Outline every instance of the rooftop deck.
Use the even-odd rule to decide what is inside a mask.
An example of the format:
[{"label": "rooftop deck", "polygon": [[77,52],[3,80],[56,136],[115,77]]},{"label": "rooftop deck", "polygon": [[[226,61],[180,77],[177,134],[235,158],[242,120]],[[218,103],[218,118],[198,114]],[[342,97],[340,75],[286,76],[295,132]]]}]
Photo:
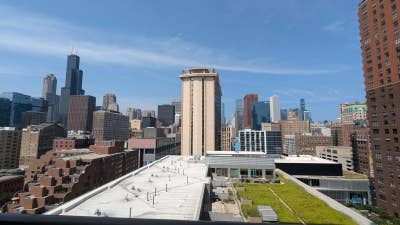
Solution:
[{"label": "rooftop deck", "polygon": [[46,213],[48,215],[87,216],[92,216],[136,218],[168,219],[183,220],[198,220],[200,215],[205,184],[211,182],[207,175],[208,167],[204,164],[189,157],[173,156],[168,156],[122,177],[104,185]]}]

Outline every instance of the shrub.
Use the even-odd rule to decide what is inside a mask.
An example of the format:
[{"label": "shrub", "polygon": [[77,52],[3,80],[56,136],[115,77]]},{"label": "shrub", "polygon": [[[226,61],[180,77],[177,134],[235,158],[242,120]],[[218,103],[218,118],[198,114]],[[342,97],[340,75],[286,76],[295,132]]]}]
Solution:
[{"label": "shrub", "polygon": [[247,215],[250,217],[257,217],[259,216],[259,212],[257,208],[256,207],[252,207],[247,210]]}]

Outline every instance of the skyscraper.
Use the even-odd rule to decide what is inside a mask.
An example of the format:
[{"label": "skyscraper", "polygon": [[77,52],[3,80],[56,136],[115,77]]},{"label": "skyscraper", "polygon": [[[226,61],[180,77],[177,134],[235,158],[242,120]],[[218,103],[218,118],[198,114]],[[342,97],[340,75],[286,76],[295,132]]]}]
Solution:
[{"label": "skyscraper", "polygon": [[239,99],[235,101],[235,115],[234,113],[235,119],[235,124],[236,132],[243,129],[243,99]]},{"label": "skyscraper", "polygon": [[300,100],[300,104],[299,113],[298,115],[300,120],[305,120],[304,117],[304,111],[306,111],[305,102],[305,101],[302,97]]},{"label": "skyscraper", "polygon": [[271,122],[276,123],[280,121],[281,119],[279,103],[279,97],[275,95],[274,95],[270,97],[270,108]]},{"label": "skyscraper", "polygon": [[0,127],[0,169],[7,169],[18,168],[19,162],[20,149],[21,139],[21,131],[14,128],[6,127]]},{"label": "skyscraper", "polygon": [[128,140],[129,136],[129,119],[128,117],[116,112],[99,110],[93,113],[93,127],[92,134],[97,141],[119,140],[124,141]]},{"label": "skyscraper", "polygon": [[139,119],[139,121],[142,117],[142,114],[141,109],[135,108],[128,108],[126,112],[126,116],[128,116],[130,121],[135,119]]},{"label": "skyscraper", "polygon": [[288,118],[288,110],[286,109],[280,109],[280,116],[281,120],[287,120]]},{"label": "skyscraper", "polygon": [[181,114],[181,109],[182,111],[181,107],[182,109],[182,104],[181,99],[174,99],[171,101],[171,105],[174,105],[175,109],[175,113],[177,114]]},{"label": "skyscraper", "polygon": [[252,108],[254,103],[258,102],[258,95],[256,94],[246,94],[244,98],[243,117],[243,126],[245,129],[249,129],[252,128],[252,123],[253,125],[252,118]]},{"label": "skyscraper", "polygon": [[175,107],[172,105],[165,104],[163,105],[158,105],[158,119],[161,123],[164,126],[168,126],[173,124],[175,119]]},{"label": "skyscraper", "polygon": [[221,105],[221,123],[225,125],[226,123],[225,107],[225,105],[223,102]]},{"label": "skyscraper", "polygon": [[205,155],[207,151],[220,150],[221,120],[221,98],[222,94],[218,74],[215,70],[210,71],[208,68],[193,68],[188,70],[184,70],[180,76],[182,83],[182,122],[181,145],[181,151],[182,155]]},{"label": "skyscraper", "polygon": [[363,62],[364,78],[364,82],[367,100],[367,117],[371,128],[370,133],[371,147],[373,154],[373,163],[376,195],[377,199],[377,206],[384,209],[391,215],[398,217],[400,214],[400,193],[399,184],[400,170],[399,163],[400,157],[398,153],[400,150],[399,141],[400,119],[399,115],[400,107],[400,76],[398,76],[400,69],[399,57],[400,47],[400,39],[398,25],[398,9],[400,6],[400,0],[382,1],[362,0],[358,7],[359,24]]},{"label": "skyscraper", "polygon": [[311,112],[309,110],[305,110],[303,113],[304,117],[304,120],[307,121],[312,121],[311,116]]},{"label": "skyscraper", "polygon": [[0,127],[8,127],[10,124],[11,105],[11,101],[7,98],[0,98]]},{"label": "skyscraper", "polygon": [[70,96],[70,100],[68,116],[68,130],[81,131],[92,131],[93,117],[93,112],[95,111],[96,103],[96,98],[92,96],[84,95],[73,95],[75,96]]},{"label": "skyscraper", "polygon": [[[30,96],[15,92],[4,92],[0,94],[0,98],[4,98],[8,99],[11,103],[11,105],[9,113],[7,111],[3,113],[10,115],[9,116],[9,123],[8,123],[10,126],[20,128],[22,125],[22,113],[28,111],[47,112],[47,101],[42,98],[34,98]],[[2,103],[5,104],[5,110],[8,106],[6,105],[9,103]]]},{"label": "skyscraper", "polygon": [[43,81],[43,85],[42,96],[47,102],[48,106],[47,115],[47,122],[54,122],[58,120],[60,95],[59,97],[56,93],[57,89],[57,79],[53,74],[49,74],[44,77]]},{"label": "skyscraper", "polygon": [[143,110],[142,113],[142,117],[156,117],[156,113],[155,110]]},{"label": "skyscraper", "polygon": [[252,113],[252,120],[253,124],[252,125],[252,129],[257,130],[261,130],[261,124],[264,123],[270,123],[270,102],[268,101],[260,101],[262,102],[257,102],[253,104]]},{"label": "skyscraper", "polygon": [[82,88],[82,84],[83,72],[79,69],[80,60],[79,56],[73,54],[68,56],[67,62],[66,75],[65,86],[61,90],[60,106],[59,110],[60,120],[67,128],[69,100],[70,96],[75,95],[84,95],[84,91]]},{"label": "skyscraper", "polygon": [[108,111],[120,112],[119,111],[119,107],[117,103],[116,96],[117,95],[110,93],[106,93],[103,98],[103,102],[102,109]]}]

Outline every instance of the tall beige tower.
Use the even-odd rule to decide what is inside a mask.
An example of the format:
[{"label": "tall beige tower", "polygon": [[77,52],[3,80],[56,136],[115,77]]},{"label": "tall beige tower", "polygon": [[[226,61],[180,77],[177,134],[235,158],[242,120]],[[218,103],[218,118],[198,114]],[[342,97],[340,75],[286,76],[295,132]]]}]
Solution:
[{"label": "tall beige tower", "polygon": [[221,135],[221,96],[222,94],[218,74],[214,69],[211,71],[206,68],[193,68],[188,70],[184,70],[180,76],[182,83],[182,116],[181,139],[181,155],[205,155],[207,151],[211,151],[220,150],[221,145],[220,141]]}]

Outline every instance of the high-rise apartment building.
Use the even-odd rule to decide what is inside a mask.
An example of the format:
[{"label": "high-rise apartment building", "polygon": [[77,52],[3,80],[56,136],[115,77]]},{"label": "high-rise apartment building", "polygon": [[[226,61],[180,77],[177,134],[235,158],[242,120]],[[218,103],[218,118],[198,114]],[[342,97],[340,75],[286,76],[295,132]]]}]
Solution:
[{"label": "high-rise apartment building", "polygon": [[366,126],[359,125],[355,125],[354,131],[352,135],[352,145],[354,156],[354,170],[359,173],[361,173],[368,176],[369,177],[374,177],[373,172],[372,159],[373,155],[371,149],[371,142],[369,132],[370,129]]},{"label": "high-rise apartment building", "polygon": [[61,137],[66,137],[67,133],[66,129],[59,125],[54,123],[41,123],[43,124],[29,126],[29,127],[22,130],[21,144],[19,164],[19,168],[27,168],[28,166],[42,155],[53,148],[53,139]]},{"label": "high-rise apartment building", "polygon": [[253,104],[257,102],[258,102],[258,95],[256,94],[246,94],[243,101],[244,102],[243,111],[243,128],[248,129],[252,128],[253,122],[253,118],[252,114]]},{"label": "high-rise apartment building", "polygon": [[117,103],[116,96],[117,95],[110,93],[108,93],[103,96],[103,100],[102,109],[108,111],[110,111],[119,112],[119,107]]},{"label": "high-rise apartment building", "polygon": [[11,127],[0,127],[0,169],[9,169],[18,168],[19,164],[20,145],[21,143],[21,131]]},{"label": "high-rise apartment building", "polygon": [[93,112],[95,111],[96,103],[96,98],[92,96],[84,95],[75,95],[70,97],[69,109],[68,116],[68,130],[81,131],[91,131],[93,122]]},{"label": "high-rise apartment building", "polygon": [[116,112],[106,111],[100,110],[102,111],[95,111],[93,114],[93,126],[92,133],[96,141],[121,140],[126,141],[129,137],[129,119],[128,117]]},{"label": "high-rise apartment building", "polygon": [[221,128],[221,150],[224,151],[232,151],[233,149],[233,141],[235,137],[235,132],[236,134],[235,128],[232,126],[234,125],[222,125]]},{"label": "high-rise apartment building", "polygon": [[73,54],[68,56],[67,62],[66,75],[65,86],[61,90],[61,96],[60,100],[59,109],[60,121],[67,127],[69,107],[69,102],[70,96],[75,95],[84,95],[84,91],[82,88],[83,71],[79,67],[80,61],[80,57]]},{"label": "high-rise apartment building", "polygon": [[180,77],[182,81],[182,110],[181,151],[182,155],[205,155],[207,151],[220,150],[221,126],[221,99],[222,93],[218,74],[214,69],[210,70],[206,68],[193,68],[188,70],[184,70]]},{"label": "high-rise apartment building", "polygon": [[60,96],[56,94],[57,88],[57,80],[56,76],[53,75],[55,74],[49,74],[45,76],[43,80],[43,84],[42,97],[46,100],[48,105],[47,118],[46,117],[47,122],[56,122],[59,118],[58,119],[59,110],[59,106]]},{"label": "high-rise apartment building", "polygon": [[175,116],[175,107],[172,105],[165,104],[163,105],[158,105],[158,120],[161,122],[162,126],[168,126],[174,124]]},{"label": "high-rise apartment building", "polygon": [[253,104],[252,111],[252,129],[257,130],[261,130],[261,124],[264,123],[270,123],[270,102],[268,101],[259,101],[261,102],[256,102]]},{"label": "high-rise apartment building", "polygon": [[400,0],[362,0],[358,7],[359,24],[363,62],[364,78],[368,110],[367,115],[370,126],[371,144],[373,154],[373,162],[377,202],[377,206],[385,209],[388,213],[397,217],[400,216],[400,202],[399,179],[400,175],[399,158],[398,152],[400,151],[399,142],[400,119],[399,115],[400,107],[400,67],[399,59],[400,55],[400,33],[398,28],[399,16]]},{"label": "high-rise apartment building", "polygon": [[270,112],[271,122],[276,123],[278,123],[281,119],[280,109],[279,102],[279,97],[275,95],[274,95],[269,98],[270,106]]}]

